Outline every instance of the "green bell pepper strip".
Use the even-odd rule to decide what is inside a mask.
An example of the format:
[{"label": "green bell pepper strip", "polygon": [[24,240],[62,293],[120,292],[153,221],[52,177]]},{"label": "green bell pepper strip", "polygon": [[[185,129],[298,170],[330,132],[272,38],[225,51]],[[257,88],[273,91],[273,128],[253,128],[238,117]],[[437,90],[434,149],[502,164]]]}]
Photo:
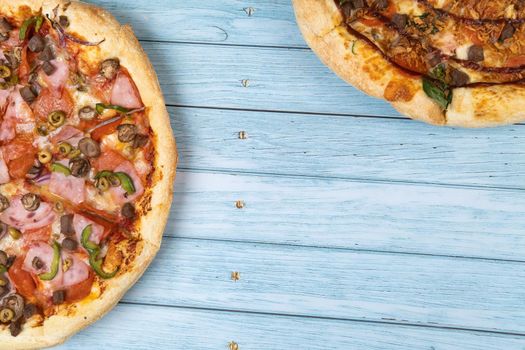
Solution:
[{"label": "green bell pepper strip", "polygon": [[25,20],[22,25],[19,32],[19,40],[23,41],[24,40],[25,40],[30,29],[34,24],[35,28],[35,32],[39,31],[43,23],[43,17],[41,16],[35,16]]},{"label": "green bell pepper strip", "polygon": [[121,183],[121,187],[125,190],[127,194],[134,194],[136,191],[133,181],[129,175],[123,172],[117,172],[113,174],[119,179]]},{"label": "green bell pepper strip", "polygon": [[7,267],[5,265],[1,264],[0,265],[0,274],[2,274],[6,272],[7,272]]},{"label": "green bell pepper strip", "polygon": [[96,180],[102,177],[109,177],[114,174],[112,173],[114,172],[107,170],[103,170],[99,172],[98,172],[94,178]]},{"label": "green bell pepper strip", "polygon": [[62,164],[58,163],[53,163],[51,166],[51,170],[54,172],[58,172],[63,174],[67,176],[71,175],[71,170],[67,167]]},{"label": "green bell pepper strip", "polygon": [[42,280],[47,281],[51,280],[57,275],[59,266],[60,258],[60,248],[59,244],[55,241],[54,240],[53,247],[53,259],[51,264],[50,271],[46,273],[40,274],[39,277]]},{"label": "green bell pepper strip", "polygon": [[89,224],[83,230],[81,234],[81,242],[83,246],[90,254],[94,251],[95,251],[99,250],[99,246],[93,242],[89,241],[90,236],[92,232],[92,226],[93,225]]},{"label": "green bell pepper strip", "polygon": [[102,259],[97,259],[97,257],[99,253],[99,249],[98,248],[95,250],[90,252],[89,261],[90,264],[93,269],[101,278],[105,279],[109,279],[115,276],[119,270],[118,266],[113,272],[108,273],[103,270],[102,267],[102,263],[103,263]]},{"label": "green bell pepper strip", "polygon": [[105,111],[103,110],[110,109],[115,110],[121,113],[127,113],[131,110],[120,106],[108,104],[98,103],[96,105],[96,110],[98,114],[101,114]]},{"label": "green bell pepper strip", "polygon": [[96,244],[88,240],[92,232],[92,224],[86,226],[82,232],[81,237],[81,241],[83,246],[89,253],[89,262],[94,271],[103,279],[107,279],[111,278],[115,276],[119,269],[118,266],[113,272],[109,273],[105,272],[102,268],[102,263],[103,263],[102,259],[97,258],[100,251],[100,247]]}]

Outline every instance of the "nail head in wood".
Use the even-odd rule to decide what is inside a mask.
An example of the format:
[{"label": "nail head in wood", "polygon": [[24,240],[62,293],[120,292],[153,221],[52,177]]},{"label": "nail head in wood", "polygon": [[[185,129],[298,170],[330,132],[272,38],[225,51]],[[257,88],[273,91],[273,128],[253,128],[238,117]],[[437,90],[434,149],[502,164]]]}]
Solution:
[{"label": "nail head in wood", "polygon": [[237,200],[235,204],[236,208],[240,209],[244,208],[245,204],[244,201],[240,200]]}]

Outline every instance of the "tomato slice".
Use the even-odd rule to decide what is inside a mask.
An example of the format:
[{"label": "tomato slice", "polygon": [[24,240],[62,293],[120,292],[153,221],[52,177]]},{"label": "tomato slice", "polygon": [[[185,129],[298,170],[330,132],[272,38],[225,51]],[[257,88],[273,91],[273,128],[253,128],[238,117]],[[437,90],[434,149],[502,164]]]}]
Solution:
[{"label": "tomato slice", "polygon": [[79,301],[85,298],[91,293],[91,289],[94,281],[94,274],[91,270],[87,279],[71,286],[66,289],[66,302],[74,302]]},{"label": "tomato slice", "polygon": [[65,89],[59,90],[51,89],[47,88],[42,90],[39,95],[37,99],[33,105],[33,111],[37,119],[46,120],[48,116],[51,112],[59,110],[64,112],[69,116],[73,111],[74,107],[74,103],[69,93]]},{"label": "tomato slice", "polygon": [[19,135],[11,142],[5,146],[3,153],[9,169],[10,176],[15,179],[24,178],[28,171],[34,163],[35,159],[36,151],[32,144],[32,141],[24,135]]},{"label": "tomato slice", "polygon": [[109,149],[105,149],[100,156],[93,161],[93,165],[98,171],[105,170],[113,170],[117,167],[122,163],[127,160],[126,158],[119,153],[113,150]]},{"label": "tomato slice", "polygon": [[28,245],[34,242],[48,242],[50,238],[51,232],[51,226],[47,226],[42,228],[28,231],[24,232],[23,236],[24,242],[27,246]]},{"label": "tomato slice", "polygon": [[30,273],[22,269],[23,263],[26,256],[18,256],[15,260],[12,266],[9,268],[8,273],[9,277],[13,284],[19,294],[30,300],[35,300],[35,295],[36,285]]},{"label": "tomato slice", "polygon": [[91,138],[95,140],[100,142],[100,141],[104,135],[105,136],[113,133],[116,132],[117,128],[121,123],[122,122],[122,118],[120,118],[110,123],[109,123],[97,128],[91,132]]}]

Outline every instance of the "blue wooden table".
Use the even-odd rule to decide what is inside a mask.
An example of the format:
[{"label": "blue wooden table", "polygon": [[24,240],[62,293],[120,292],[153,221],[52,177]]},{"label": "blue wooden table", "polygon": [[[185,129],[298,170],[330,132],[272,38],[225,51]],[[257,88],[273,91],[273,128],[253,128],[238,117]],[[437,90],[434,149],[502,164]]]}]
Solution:
[{"label": "blue wooden table", "polygon": [[382,101],[371,99],[343,82],[321,64],[305,44],[297,28],[289,0],[225,0],[203,1],[169,0],[96,0],[124,22],[131,23],[157,70],[169,108],[180,153],[174,203],[160,253],[142,279],[107,317],[72,338],[62,349],[130,349],[437,349],[525,349],[525,125],[486,130],[467,130],[433,127],[405,119]]}]

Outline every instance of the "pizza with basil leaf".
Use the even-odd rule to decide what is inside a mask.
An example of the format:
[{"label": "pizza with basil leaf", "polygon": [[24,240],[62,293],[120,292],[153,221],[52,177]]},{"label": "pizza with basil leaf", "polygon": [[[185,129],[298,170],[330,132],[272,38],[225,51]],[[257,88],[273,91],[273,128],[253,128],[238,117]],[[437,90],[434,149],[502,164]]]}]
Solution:
[{"label": "pizza with basil leaf", "polygon": [[470,127],[483,127],[514,123],[525,120],[525,2],[518,0],[503,1],[497,0],[293,0],[297,20],[307,42],[323,61],[343,79],[372,96],[386,99],[400,112],[412,118],[438,125]]},{"label": "pizza with basil leaf", "polygon": [[0,2],[0,346],[7,349],[38,348],[57,344],[109,311],[142,274],[159,249],[170,206],[177,158],[175,144],[162,94],[154,71],[130,27],[121,25],[107,12],[95,6],[73,1],[51,0],[14,0]]}]

